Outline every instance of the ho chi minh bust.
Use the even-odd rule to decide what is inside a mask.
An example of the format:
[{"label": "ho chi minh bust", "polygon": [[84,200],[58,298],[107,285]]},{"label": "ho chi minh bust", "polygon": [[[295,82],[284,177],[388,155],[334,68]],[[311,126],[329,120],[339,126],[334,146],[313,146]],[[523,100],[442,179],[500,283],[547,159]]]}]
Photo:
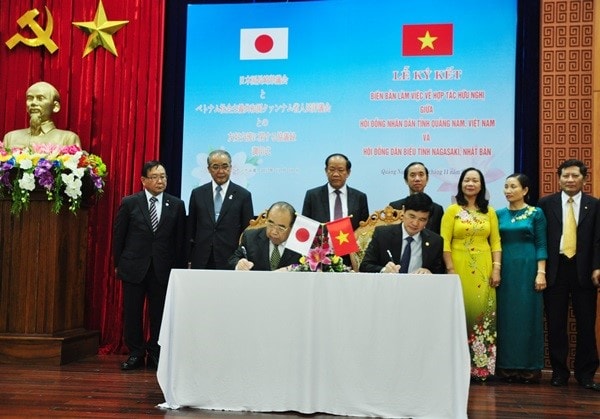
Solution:
[{"label": "ho chi minh bust", "polygon": [[52,85],[46,82],[37,82],[30,86],[26,93],[26,110],[30,117],[30,124],[29,128],[15,130],[7,133],[4,137],[3,143],[5,148],[26,147],[39,143],[48,144],[55,144],[67,146],[74,145],[82,147],[78,135],[70,131],[57,129],[52,119],[52,115],[60,111],[60,97],[56,88]]}]

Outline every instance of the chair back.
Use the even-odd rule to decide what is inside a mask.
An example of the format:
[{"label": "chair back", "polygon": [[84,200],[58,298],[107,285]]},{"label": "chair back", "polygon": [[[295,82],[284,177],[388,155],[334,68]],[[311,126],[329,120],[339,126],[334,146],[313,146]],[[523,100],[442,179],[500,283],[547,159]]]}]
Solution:
[{"label": "chair back", "polygon": [[360,250],[351,254],[351,259],[352,267],[355,272],[359,272],[359,267],[365,252],[370,242],[376,226],[398,224],[402,222],[402,217],[403,211],[394,208],[388,205],[384,209],[378,210],[372,213],[366,221],[360,221],[359,226],[355,231],[355,236]]},{"label": "chair back", "polygon": [[[266,226],[267,220],[267,214],[268,210],[266,209],[260,213],[256,218],[249,221],[249,225],[243,230],[245,231],[251,229],[256,229],[261,228]],[[239,239],[239,243],[241,243],[241,237],[242,239],[243,231],[242,234]]]}]

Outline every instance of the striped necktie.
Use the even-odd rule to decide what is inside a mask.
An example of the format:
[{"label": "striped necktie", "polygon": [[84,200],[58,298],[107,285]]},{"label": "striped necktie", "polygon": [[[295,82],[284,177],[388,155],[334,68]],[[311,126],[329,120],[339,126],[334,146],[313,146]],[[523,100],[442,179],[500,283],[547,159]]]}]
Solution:
[{"label": "striped necktie", "polygon": [[158,221],[159,223],[156,206],[156,202],[158,202],[157,198],[153,196],[150,199],[149,211],[150,215],[151,223],[153,232],[157,231]]}]

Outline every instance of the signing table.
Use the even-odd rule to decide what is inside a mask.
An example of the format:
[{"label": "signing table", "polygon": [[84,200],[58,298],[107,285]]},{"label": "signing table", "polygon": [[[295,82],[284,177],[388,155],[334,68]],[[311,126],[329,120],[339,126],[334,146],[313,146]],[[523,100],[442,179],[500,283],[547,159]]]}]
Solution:
[{"label": "signing table", "polygon": [[161,353],[157,376],[166,401],[162,406],[172,408],[186,407],[239,411],[295,411],[307,414],[318,412],[353,416],[466,418],[470,375],[464,308],[460,282],[457,275],[404,275],[285,272],[251,272],[191,270],[172,270],[160,335]]}]

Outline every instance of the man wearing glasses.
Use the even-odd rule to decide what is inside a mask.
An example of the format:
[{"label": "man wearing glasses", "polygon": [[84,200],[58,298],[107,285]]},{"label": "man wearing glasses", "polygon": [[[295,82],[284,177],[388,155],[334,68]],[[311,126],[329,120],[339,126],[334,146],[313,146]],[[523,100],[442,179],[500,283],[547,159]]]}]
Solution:
[{"label": "man wearing glasses", "polygon": [[196,188],[192,191],[189,203],[188,231],[189,237],[189,261],[192,269],[229,269],[228,260],[235,250],[238,244],[240,236],[254,216],[251,193],[242,187],[230,181],[232,167],[230,154],[223,150],[215,150],[209,154],[207,159],[208,169],[213,181]]},{"label": "man wearing glasses", "polygon": [[291,227],[295,220],[296,212],[293,206],[286,202],[276,202],[268,209],[266,227],[255,229],[246,230],[243,234],[240,245],[229,260],[229,267],[236,270],[253,270],[258,271],[285,270],[294,264],[298,264],[301,257],[298,253],[285,248],[285,244],[290,234]]},{"label": "man wearing glasses", "polygon": [[[171,268],[185,268],[185,206],[182,200],[164,192],[167,185],[167,175],[164,167],[159,161],[149,161],[143,165],[141,181],[144,190],[123,198],[115,219],[113,235],[113,255],[116,275],[122,280],[123,302],[124,339],[129,351],[129,358],[121,364],[121,370],[133,370],[145,366],[156,370],[159,357],[159,346],[157,342],[159,335],[168,281]],[[150,329],[149,341],[145,342],[143,326],[144,303],[147,299]]]}]

